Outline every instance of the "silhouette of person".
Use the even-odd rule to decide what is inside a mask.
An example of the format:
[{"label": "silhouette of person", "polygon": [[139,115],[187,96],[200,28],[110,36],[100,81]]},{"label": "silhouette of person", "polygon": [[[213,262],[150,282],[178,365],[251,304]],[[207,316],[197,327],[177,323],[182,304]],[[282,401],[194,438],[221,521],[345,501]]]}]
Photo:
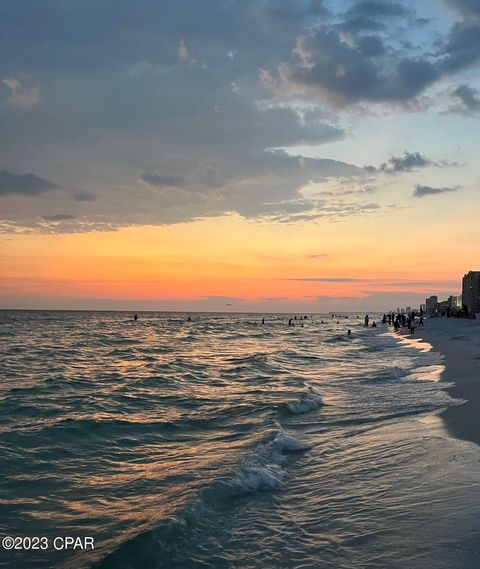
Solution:
[{"label": "silhouette of person", "polygon": [[136,321],[138,320],[138,315],[139,314],[135,313],[133,318],[135,322]]}]

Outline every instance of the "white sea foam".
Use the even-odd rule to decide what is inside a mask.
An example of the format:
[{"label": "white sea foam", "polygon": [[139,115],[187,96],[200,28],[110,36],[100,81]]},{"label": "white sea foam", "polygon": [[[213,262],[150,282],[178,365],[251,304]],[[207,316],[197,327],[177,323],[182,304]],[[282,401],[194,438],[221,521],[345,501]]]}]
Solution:
[{"label": "white sea foam", "polygon": [[253,466],[247,467],[235,478],[234,482],[239,485],[242,491],[247,492],[252,492],[264,490],[267,491],[277,489],[282,486],[286,476],[286,472],[281,466],[274,464],[267,464],[263,466]]},{"label": "white sea foam", "polygon": [[263,445],[259,445],[252,455],[246,460],[241,471],[233,480],[233,485],[241,492],[269,491],[277,489],[283,485],[287,476],[287,472],[284,467],[287,460],[286,453],[304,451],[310,449],[309,445],[288,434],[282,429],[270,443]]},{"label": "white sea foam", "polygon": [[312,390],[309,391],[309,392],[303,395],[300,399],[295,402],[288,404],[288,408],[292,414],[303,414],[317,409],[323,405],[323,401],[321,395]]},{"label": "white sea foam", "polygon": [[277,446],[280,451],[298,451],[307,450],[311,447],[307,444],[284,432],[280,432],[275,438],[273,442]]}]

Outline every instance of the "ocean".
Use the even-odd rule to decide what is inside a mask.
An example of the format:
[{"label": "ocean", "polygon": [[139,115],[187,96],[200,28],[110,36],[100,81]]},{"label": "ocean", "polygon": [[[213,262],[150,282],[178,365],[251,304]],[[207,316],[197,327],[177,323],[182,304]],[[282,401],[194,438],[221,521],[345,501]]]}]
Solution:
[{"label": "ocean", "polygon": [[[304,569],[459,569],[480,567],[480,454],[477,446],[449,437],[438,414],[448,406],[461,403],[451,399],[440,380],[442,357],[419,340],[402,340],[385,327],[364,329],[362,315],[310,315],[288,327],[288,314],[265,315],[265,325],[260,314],[197,314],[163,313],[141,313],[137,323],[125,312],[2,311],[0,323],[0,512],[0,536],[45,536],[49,549],[1,550],[0,567],[26,568],[167,569],[281,568]],[[57,536],[93,537],[94,550],[55,550],[51,546]]]}]

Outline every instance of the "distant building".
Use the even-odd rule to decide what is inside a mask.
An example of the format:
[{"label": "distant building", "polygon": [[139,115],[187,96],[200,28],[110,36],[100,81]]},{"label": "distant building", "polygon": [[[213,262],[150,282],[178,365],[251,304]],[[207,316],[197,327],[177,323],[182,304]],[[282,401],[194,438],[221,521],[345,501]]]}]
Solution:
[{"label": "distant building", "polygon": [[425,303],[426,311],[427,313],[431,314],[435,314],[438,308],[438,297],[434,295],[433,295],[428,298],[427,298]]},{"label": "distant building", "polygon": [[464,304],[472,314],[480,312],[480,271],[470,271],[463,276],[462,297],[463,306]]},{"label": "distant building", "polygon": [[459,296],[451,295],[448,299],[449,304],[451,309],[455,310],[456,309],[461,309],[462,307],[462,296]]},{"label": "distant building", "polygon": [[450,309],[450,305],[449,300],[443,300],[445,301],[438,302],[436,308],[436,313],[442,316],[449,314]]}]

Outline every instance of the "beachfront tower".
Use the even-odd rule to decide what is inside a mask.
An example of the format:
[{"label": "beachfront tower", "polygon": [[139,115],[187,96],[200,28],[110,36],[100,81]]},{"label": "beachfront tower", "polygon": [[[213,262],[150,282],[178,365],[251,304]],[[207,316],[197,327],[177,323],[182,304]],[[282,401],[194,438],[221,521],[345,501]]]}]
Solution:
[{"label": "beachfront tower", "polygon": [[434,295],[433,295],[428,298],[427,298],[425,303],[426,307],[426,312],[430,314],[431,315],[436,313],[438,305],[438,297]]},{"label": "beachfront tower", "polygon": [[470,271],[463,276],[462,297],[462,301],[471,313],[480,313],[480,271]]}]

